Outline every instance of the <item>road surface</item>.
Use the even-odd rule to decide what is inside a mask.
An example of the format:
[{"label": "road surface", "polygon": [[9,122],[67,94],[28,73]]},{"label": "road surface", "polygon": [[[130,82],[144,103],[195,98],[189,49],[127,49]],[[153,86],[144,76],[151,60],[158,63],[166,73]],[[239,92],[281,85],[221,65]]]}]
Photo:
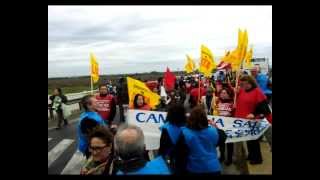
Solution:
[{"label": "road surface", "polygon": [[[53,122],[47,123],[52,127],[48,127],[48,174],[79,174],[80,168],[84,160],[84,158],[81,153],[77,151],[77,146],[78,142],[77,137],[77,127],[78,117],[70,120],[70,125],[66,126],[59,130],[55,130],[54,127],[55,123]],[[272,174],[272,155],[266,142],[262,142],[261,147],[263,154],[264,162],[262,165],[258,165],[254,166],[246,165],[245,170],[240,170],[233,164],[229,166],[225,166],[223,163],[223,169],[222,174],[230,174],[234,175],[243,174]],[[119,111],[117,107],[117,112],[114,121],[117,125],[119,122]]]}]

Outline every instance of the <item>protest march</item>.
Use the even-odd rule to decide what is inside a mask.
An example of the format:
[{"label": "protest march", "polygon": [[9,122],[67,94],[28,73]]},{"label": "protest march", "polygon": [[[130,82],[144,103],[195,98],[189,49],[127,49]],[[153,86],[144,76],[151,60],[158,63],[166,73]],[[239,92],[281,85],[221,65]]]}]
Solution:
[{"label": "protest march", "polygon": [[[119,175],[160,174],[203,173],[214,175],[222,174],[222,164],[231,165],[235,159],[245,155],[237,153],[246,144],[248,153],[247,158],[251,165],[263,163],[259,142],[265,136],[271,148],[272,143],[271,84],[268,76],[262,73],[259,65],[252,65],[253,48],[248,48],[248,31],[239,29],[238,34],[238,44],[234,50],[227,51],[218,64],[210,49],[205,45],[200,46],[200,60],[198,64],[190,55],[186,55],[185,74],[178,76],[167,67],[162,78],[142,80],[134,77],[124,77],[119,80],[119,84],[115,87],[99,82],[99,62],[94,53],[90,53],[91,75],[91,94],[84,96],[80,102],[83,109],[78,125],[77,135],[79,139],[78,150],[86,159],[78,174],[82,175],[97,174]],[[52,102],[51,108],[57,112],[59,118],[58,129],[60,129],[62,121],[67,123],[65,103],[66,99],[61,93],[61,89],[57,89],[51,98]],[[120,110],[120,124],[112,123],[117,111],[117,105]],[[98,93],[93,93],[93,84],[99,84]]]},{"label": "protest march", "polygon": [[[48,174],[100,175],[115,176],[138,175],[206,175],[213,176],[231,174],[272,174],[272,68],[262,42],[269,42],[271,36],[263,36],[260,32],[270,33],[259,29],[262,21],[269,23],[271,8],[267,7],[261,11],[261,22],[256,22],[245,16],[247,7],[239,7],[239,10],[226,7],[215,7],[215,10],[226,8],[230,13],[239,12],[229,17],[215,11],[213,12],[201,8],[178,10],[168,8],[157,13],[156,8],[129,10],[117,11],[121,7],[107,8],[71,8],[49,7],[48,34],[50,73],[59,75],[52,77],[48,83]],[[180,12],[194,12],[202,13],[195,18]],[[216,24],[206,19],[219,17]],[[59,13],[71,15],[61,17]],[[60,32],[59,27],[66,32]],[[69,63],[59,64],[64,61]]]}]

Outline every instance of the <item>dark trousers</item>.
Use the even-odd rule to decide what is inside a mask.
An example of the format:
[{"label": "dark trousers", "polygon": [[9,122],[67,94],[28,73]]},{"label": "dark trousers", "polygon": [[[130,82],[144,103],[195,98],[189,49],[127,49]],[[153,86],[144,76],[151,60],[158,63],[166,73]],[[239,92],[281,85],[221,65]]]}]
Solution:
[{"label": "dark trousers", "polygon": [[272,95],[270,94],[266,94],[268,104],[269,103],[272,107]]},{"label": "dark trousers", "polygon": [[65,125],[69,123],[66,121],[68,120],[64,119],[62,110],[56,110],[56,111],[58,118],[58,122],[57,127],[61,127],[62,120],[63,122],[64,120],[64,122]]},{"label": "dark trousers", "polygon": [[262,162],[262,156],[260,146],[260,139],[255,140],[247,141],[248,155],[248,160],[253,161]]},{"label": "dark trousers", "polygon": [[272,124],[265,132],[264,134],[268,142],[272,152]]},{"label": "dark trousers", "polygon": [[124,123],[125,122],[124,113],[124,108],[122,103],[119,103],[119,109],[120,119],[120,123]]},{"label": "dark trousers", "polygon": [[54,118],[54,116],[52,108],[50,108],[49,111],[50,115],[50,119],[53,120]]},{"label": "dark trousers", "polygon": [[[234,148],[233,143],[226,143],[227,149],[227,160],[232,162],[233,150]],[[219,147],[221,156],[221,160],[225,160],[225,145]]]}]

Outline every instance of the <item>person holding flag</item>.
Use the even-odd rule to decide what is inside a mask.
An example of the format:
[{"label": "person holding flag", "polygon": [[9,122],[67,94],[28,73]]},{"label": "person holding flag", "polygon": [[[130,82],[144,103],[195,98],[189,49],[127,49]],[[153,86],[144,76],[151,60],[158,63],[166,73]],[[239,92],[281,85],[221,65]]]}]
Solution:
[{"label": "person holding flag", "polygon": [[[245,75],[240,78],[240,88],[236,89],[238,99],[236,102],[235,117],[249,119],[263,119],[265,116],[271,123],[272,119],[272,115],[268,105],[266,96],[264,95],[262,91],[258,86],[255,80],[252,76]],[[260,146],[259,139],[247,141],[248,153],[248,159],[250,162],[250,164],[261,164],[263,160],[262,158]]]},{"label": "person holding flag", "polygon": [[[203,73],[205,77],[211,77],[212,73],[212,70],[216,68],[216,64],[215,64],[213,55],[210,49],[204,45],[201,45],[200,58],[201,56],[199,67],[199,72]],[[195,99],[193,98],[197,98],[196,103],[197,105],[200,101],[202,96],[205,96],[206,92],[201,83],[202,82],[200,78],[201,77],[199,73],[198,75],[198,85],[197,94],[196,96],[196,91],[195,89],[191,90],[190,94],[191,96],[191,103],[193,100],[193,104],[192,102],[191,105],[193,108],[195,104]]]},{"label": "person holding flag", "polygon": [[[130,77],[127,77],[128,90],[129,102],[129,108],[131,108],[131,109],[140,107],[145,106],[145,109],[150,109],[144,105],[148,105],[151,109],[153,109],[159,104],[160,100],[160,96],[156,93],[155,93],[148,88],[145,83],[142,82],[137,80]],[[133,104],[136,103],[136,105]]]},{"label": "person holding flag", "polygon": [[198,101],[202,98],[201,97],[206,95],[206,89],[202,86],[198,84],[202,82],[195,82],[195,84],[194,82],[191,90],[190,93],[190,100],[189,98],[190,108],[196,107],[195,106],[200,102]]},{"label": "person holding flag", "polygon": [[134,98],[133,107],[133,109],[145,110],[149,110],[150,112],[151,108],[145,101],[145,100],[144,96],[140,94],[136,94]]}]

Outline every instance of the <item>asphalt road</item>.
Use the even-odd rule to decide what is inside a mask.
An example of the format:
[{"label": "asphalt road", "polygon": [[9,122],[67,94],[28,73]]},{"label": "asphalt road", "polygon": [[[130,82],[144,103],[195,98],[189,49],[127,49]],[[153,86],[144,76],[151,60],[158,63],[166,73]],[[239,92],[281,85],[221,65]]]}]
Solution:
[{"label": "asphalt road", "polygon": [[[81,153],[77,152],[77,147],[78,143],[77,136],[77,124],[79,117],[74,117],[73,119],[69,120],[70,124],[58,130],[54,129],[56,123],[52,122],[48,123],[48,135],[48,174],[79,174],[80,169],[82,162],[84,158]],[[223,169],[222,174],[231,174],[235,175],[238,174],[242,174],[239,169],[232,164],[231,166],[226,166],[225,167],[223,163]],[[117,112],[114,121],[115,124],[119,124],[119,111],[117,107]],[[188,109],[189,111],[189,107],[185,107]]]},{"label": "asphalt road", "polygon": [[[70,161],[75,154],[74,161],[82,161],[81,156],[77,156],[81,153],[77,153],[78,140],[77,137],[77,127],[79,116],[75,118],[70,120],[69,121],[69,125],[65,126],[58,130],[55,129],[56,122],[54,121],[48,123],[48,174],[61,174],[68,164],[70,162],[71,163],[69,167],[73,165],[73,162]],[[117,112],[114,121],[115,124],[119,124],[119,111],[117,106]],[[77,171],[77,167],[72,167],[71,170],[73,172]]]}]

